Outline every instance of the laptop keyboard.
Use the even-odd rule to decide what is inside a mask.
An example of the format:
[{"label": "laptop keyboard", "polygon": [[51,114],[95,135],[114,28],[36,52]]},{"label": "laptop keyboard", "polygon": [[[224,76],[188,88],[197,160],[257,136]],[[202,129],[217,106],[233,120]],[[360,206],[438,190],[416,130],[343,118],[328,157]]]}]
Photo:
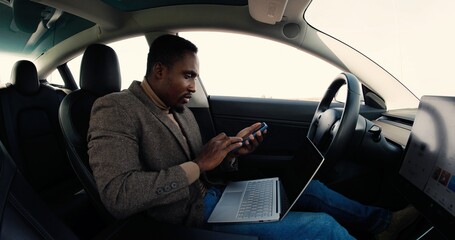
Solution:
[{"label": "laptop keyboard", "polygon": [[273,205],[273,196],[272,198],[273,191],[273,187],[274,181],[255,181],[253,182],[249,182],[247,185],[246,191],[237,216],[238,219],[253,218],[267,217],[272,215]]}]

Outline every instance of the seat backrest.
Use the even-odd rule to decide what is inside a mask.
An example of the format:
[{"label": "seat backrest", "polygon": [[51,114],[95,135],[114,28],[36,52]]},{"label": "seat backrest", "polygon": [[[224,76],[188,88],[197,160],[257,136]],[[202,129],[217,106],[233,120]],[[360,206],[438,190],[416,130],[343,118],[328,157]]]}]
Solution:
[{"label": "seat backrest", "polygon": [[77,236],[52,213],[19,172],[16,167],[15,163],[0,141],[0,239],[4,240],[15,239],[78,239]]},{"label": "seat backrest", "polygon": [[64,98],[60,107],[59,114],[60,123],[66,142],[70,161],[86,192],[90,196],[105,220],[110,221],[115,220],[105,208],[100,199],[98,191],[88,160],[87,134],[92,106],[96,99],[107,94],[120,91],[121,85],[121,81],[120,70],[117,56],[114,50],[107,46],[99,44],[89,45],[83,55],[81,64],[80,83],[80,89],[73,91]]},{"label": "seat backrest", "polygon": [[31,61],[21,60],[14,65],[11,76],[11,84],[7,87],[0,90],[1,111],[0,116],[3,122],[1,138],[22,174],[37,192],[47,201],[52,201],[66,193],[69,197],[82,188],[69,162],[58,120],[58,110],[65,93],[50,86],[40,83],[35,65]]}]

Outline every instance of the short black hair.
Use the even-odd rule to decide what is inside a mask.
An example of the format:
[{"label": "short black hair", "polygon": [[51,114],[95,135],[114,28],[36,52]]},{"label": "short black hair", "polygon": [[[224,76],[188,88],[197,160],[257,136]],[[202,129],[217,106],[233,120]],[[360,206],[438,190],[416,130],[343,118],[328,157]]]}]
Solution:
[{"label": "short black hair", "polygon": [[184,53],[188,51],[195,53],[197,53],[198,49],[194,44],[187,40],[181,37],[174,35],[167,34],[157,37],[151,45],[149,51],[147,61],[147,65],[146,76],[149,74],[153,66],[157,63],[161,63],[168,67],[172,66],[174,62],[183,57]]}]

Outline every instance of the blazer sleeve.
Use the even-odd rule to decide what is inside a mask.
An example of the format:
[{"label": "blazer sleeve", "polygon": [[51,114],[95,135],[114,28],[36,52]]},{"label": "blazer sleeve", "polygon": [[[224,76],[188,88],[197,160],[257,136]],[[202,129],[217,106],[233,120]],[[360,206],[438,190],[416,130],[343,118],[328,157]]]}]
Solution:
[{"label": "blazer sleeve", "polygon": [[185,173],[181,167],[177,165],[158,171],[146,171],[140,161],[140,128],[136,126],[138,121],[130,116],[123,105],[116,103],[115,99],[103,97],[97,100],[93,106],[88,134],[88,147],[89,161],[97,184],[101,199],[109,211],[117,218],[123,218],[138,212],[154,207],[158,207],[162,205],[168,205],[189,197],[189,184]]}]

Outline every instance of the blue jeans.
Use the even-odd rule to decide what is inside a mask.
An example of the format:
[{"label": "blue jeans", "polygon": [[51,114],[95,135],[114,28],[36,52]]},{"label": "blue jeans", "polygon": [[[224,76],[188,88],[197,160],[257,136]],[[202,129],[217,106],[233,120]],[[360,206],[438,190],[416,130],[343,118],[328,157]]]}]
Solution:
[{"label": "blue jeans", "polygon": [[[284,218],[278,222],[256,223],[222,224],[208,224],[209,228],[216,231],[258,236],[262,239],[284,239],[288,240],[295,239],[353,239],[342,225],[350,229],[358,230],[367,229],[370,233],[374,234],[382,231],[389,225],[391,217],[391,213],[385,209],[363,205],[355,201],[351,200],[336,192],[331,190],[317,180],[313,180],[299,199],[292,211]],[[204,212],[205,220],[207,220],[222,193],[222,189],[213,187],[208,190],[204,200],[205,207]]]},{"label": "blue jeans", "polygon": [[350,199],[328,188],[322,183],[316,180],[312,180],[296,204],[295,209],[300,211],[319,212],[323,212],[327,213],[337,220],[340,224],[350,230],[358,232],[365,232],[373,235],[381,232],[389,226],[392,216],[392,212],[383,208],[372,206],[364,205],[356,201]]}]

